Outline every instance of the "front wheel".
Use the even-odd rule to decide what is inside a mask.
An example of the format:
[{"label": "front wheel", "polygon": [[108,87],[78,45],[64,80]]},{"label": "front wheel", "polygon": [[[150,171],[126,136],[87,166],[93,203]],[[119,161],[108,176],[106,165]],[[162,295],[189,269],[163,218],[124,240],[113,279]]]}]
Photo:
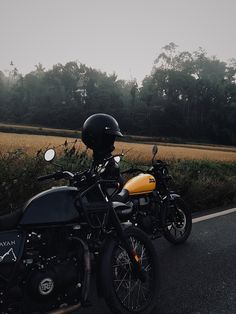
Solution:
[{"label": "front wheel", "polygon": [[143,271],[145,280],[143,282],[137,277],[132,269],[132,265],[128,254],[119,239],[111,239],[107,245],[106,251],[103,255],[103,259],[101,273],[103,280],[103,287],[106,291],[105,295],[105,299],[112,312],[112,313],[123,314],[133,313],[146,314],[150,313],[156,305],[159,287],[159,270],[156,252],[151,241],[143,231],[133,227],[130,227],[125,230],[125,236],[129,238],[133,249],[138,257]]},{"label": "front wheel", "polygon": [[192,226],[192,219],[190,210],[188,208],[184,202],[181,198],[176,198],[173,202],[172,207],[169,214],[167,218],[167,226],[164,231],[164,237],[170,242],[174,244],[180,244],[186,241],[188,238],[191,232]]}]

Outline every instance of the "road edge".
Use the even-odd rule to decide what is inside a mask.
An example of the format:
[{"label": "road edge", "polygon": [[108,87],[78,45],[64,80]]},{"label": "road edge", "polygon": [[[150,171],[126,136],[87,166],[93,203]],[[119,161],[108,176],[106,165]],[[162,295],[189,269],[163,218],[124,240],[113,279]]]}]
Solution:
[{"label": "road edge", "polygon": [[215,212],[210,214],[207,214],[202,216],[196,217],[192,219],[192,222],[195,223],[211,219],[225,215],[230,214],[236,212],[236,207],[228,209],[227,209],[220,211]]}]

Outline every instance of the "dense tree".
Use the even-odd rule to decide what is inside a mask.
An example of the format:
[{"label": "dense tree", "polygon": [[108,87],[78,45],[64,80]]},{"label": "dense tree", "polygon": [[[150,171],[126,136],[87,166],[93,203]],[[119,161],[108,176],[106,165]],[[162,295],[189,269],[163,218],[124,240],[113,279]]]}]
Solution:
[{"label": "dense tree", "polygon": [[15,122],[76,129],[81,128],[84,120],[91,114],[97,112],[104,112],[112,114],[119,120],[125,133],[163,137],[182,140],[212,142],[236,145],[236,59],[232,59],[229,63],[223,62],[215,57],[209,58],[204,50],[200,48],[192,53],[185,51],[178,51],[178,45],[171,43],[165,46],[154,62],[151,74],[145,77],[140,88],[135,80],[130,81],[118,80],[115,74],[110,75],[77,62],[69,62],[65,65],[59,64],[54,65],[51,70],[46,70],[41,63],[35,66],[35,70],[23,76],[12,63],[10,72],[6,73],[0,72],[0,108],[1,120]]},{"label": "dense tree", "polygon": [[235,143],[235,124],[232,120],[234,114],[235,90],[236,92],[235,77],[236,63],[233,59],[229,65],[215,58],[208,58],[205,52],[201,48],[192,54],[188,52],[176,52],[177,46],[171,43],[164,47],[162,52],[155,61],[152,74],[143,81],[143,86],[141,92],[141,96],[147,106],[156,107],[163,113],[168,127],[160,130],[162,135],[175,135],[186,138],[190,137],[191,139],[198,140],[218,141],[231,144]]}]

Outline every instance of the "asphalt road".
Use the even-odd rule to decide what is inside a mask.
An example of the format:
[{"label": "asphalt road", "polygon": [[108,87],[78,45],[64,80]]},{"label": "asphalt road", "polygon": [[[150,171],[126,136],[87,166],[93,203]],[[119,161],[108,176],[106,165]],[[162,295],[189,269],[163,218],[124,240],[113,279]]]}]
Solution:
[{"label": "asphalt road", "polygon": [[[161,289],[157,307],[153,314],[232,314],[236,313],[236,212],[230,214],[199,222],[193,224],[192,234],[185,244],[178,246],[171,245],[164,239],[159,239],[155,241],[155,246],[159,256],[161,283]],[[83,314],[108,314],[110,313],[102,299],[99,299],[96,294],[96,288],[93,283],[90,299],[93,304],[90,308],[80,310],[78,313]]]}]

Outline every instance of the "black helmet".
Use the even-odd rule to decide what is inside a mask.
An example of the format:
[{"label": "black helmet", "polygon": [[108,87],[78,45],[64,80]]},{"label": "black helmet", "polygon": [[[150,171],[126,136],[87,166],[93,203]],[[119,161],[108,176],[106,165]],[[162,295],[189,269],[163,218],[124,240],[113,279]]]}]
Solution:
[{"label": "black helmet", "polygon": [[120,130],[118,122],[111,116],[107,114],[98,113],[91,116],[84,122],[82,130],[82,140],[85,145],[91,149],[95,151],[112,151],[114,148],[114,144],[116,136],[122,137],[123,136]]}]

